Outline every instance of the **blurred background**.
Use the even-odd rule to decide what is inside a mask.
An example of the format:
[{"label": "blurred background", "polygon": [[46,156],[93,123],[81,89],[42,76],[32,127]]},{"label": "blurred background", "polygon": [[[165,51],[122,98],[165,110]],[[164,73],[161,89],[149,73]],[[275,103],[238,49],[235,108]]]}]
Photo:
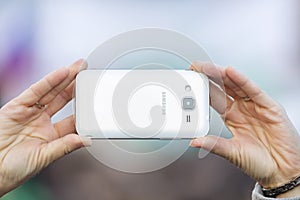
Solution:
[{"label": "blurred background", "polygon": [[[157,1],[120,0],[104,1],[89,0],[83,1],[34,0],[28,1],[0,0],[0,105],[2,105],[48,73],[62,66],[68,65],[79,58],[86,58],[92,50],[109,38],[124,31],[145,27],[158,27],[172,29],[187,35],[202,45],[215,63],[225,66],[230,64],[247,75],[283,105],[299,132],[300,128],[300,114],[298,104],[300,100],[300,1],[294,0],[215,1],[173,1],[169,0]],[[83,149],[73,153],[57,161],[37,176],[2,198],[8,200],[23,199],[67,200],[96,199],[161,199],[184,200],[251,199],[251,192],[255,183],[238,169],[225,160],[211,154],[203,159],[198,159],[198,150],[190,149],[178,160],[162,170],[145,174],[127,174],[110,169],[97,161]],[[57,121],[72,112],[70,104],[52,120]]]}]

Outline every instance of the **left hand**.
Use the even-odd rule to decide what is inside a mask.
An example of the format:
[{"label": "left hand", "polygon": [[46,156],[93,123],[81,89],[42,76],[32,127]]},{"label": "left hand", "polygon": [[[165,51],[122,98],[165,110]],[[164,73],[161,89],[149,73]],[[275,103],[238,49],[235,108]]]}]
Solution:
[{"label": "left hand", "polygon": [[82,138],[76,134],[75,126],[73,116],[70,116],[54,124],[51,121],[51,117],[68,103],[72,98],[76,75],[80,70],[85,69],[87,65],[84,60],[79,60],[67,68],[62,68],[48,75],[25,91],[19,96],[9,102],[0,109],[0,196],[15,188],[47,166],[47,165],[61,157],[77,149],[90,144],[92,142],[87,138]]},{"label": "left hand", "polygon": [[194,71],[205,73],[210,79],[210,87],[211,105],[222,117],[226,125],[233,135],[232,139],[227,139],[210,135],[193,140],[191,145],[195,147],[203,148],[223,157],[231,162],[243,170],[247,174],[258,182],[265,188],[276,188],[289,182],[300,175],[300,138],[296,129],[288,117],[286,112],[283,107],[274,100],[248,78],[231,67],[224,68],[218,67],[211,63],[198,62],[190,66]]}]

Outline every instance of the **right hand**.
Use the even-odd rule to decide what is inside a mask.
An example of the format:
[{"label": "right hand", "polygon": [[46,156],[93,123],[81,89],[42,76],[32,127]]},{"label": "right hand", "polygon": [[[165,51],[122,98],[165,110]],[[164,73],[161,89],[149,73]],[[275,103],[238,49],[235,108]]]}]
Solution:
[{"label": "right hand", "polygon": [[215,136],[208,136],[195,139],[191,141],[191,146],[213,151],[212,152],[225,158],[240,168],[251,177],[257,181],[265,188],[272,188],[280,186],[289,182],[300,175],[300,138],[295,128],[289,119],[284,109],[257,86],[244,76],[231,67],[223,68],[217,67],[210,63],[194,63],[191,67],[192,70],[206,74],[210,79],[211,103],[213,108],[220,113],[224,120],[226,125],[233,135],[232,139],[226,139]]}]

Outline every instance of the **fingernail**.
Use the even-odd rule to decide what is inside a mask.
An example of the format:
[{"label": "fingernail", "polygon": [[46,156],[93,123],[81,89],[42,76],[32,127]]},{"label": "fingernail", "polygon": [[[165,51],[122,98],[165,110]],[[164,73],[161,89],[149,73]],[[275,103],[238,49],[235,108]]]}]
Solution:
[{"label": "fingernail", "polygon": [[87,68],[88,65],[85,59],[80,59],[74,63],[77,65],[81,65],[79,67],[79,71],[81,71]]},{"label": "fingernail", "polygon": [[80,138],[84,146],[87,147],[92,145],[92,139],[88,137],[86,137],[80,136]]},{"label": "fingernail", "polygon": [[201,147],[201,140],[198,138],[191,140],[190,145],[192,147],[196,147],[197,148]]},{"label": "fingernail", "polygon": [[194,147],[195,147],[194,140],[191,140],[189,146]]},{"label": "fingernail", "polygon": [[86,60],[82,60],[81,66],[80,67],[80,71],[86,69],[88,66],[88,64]]}]

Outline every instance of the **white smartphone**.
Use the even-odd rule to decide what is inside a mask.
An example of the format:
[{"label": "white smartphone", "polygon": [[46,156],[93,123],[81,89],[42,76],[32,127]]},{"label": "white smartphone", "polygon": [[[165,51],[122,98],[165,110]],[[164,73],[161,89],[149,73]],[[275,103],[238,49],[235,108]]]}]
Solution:
[{"label": "white smartphone", "polygon": [[76,127],[78,134],[97,139],[190,139],[206,135],[209,130],[209,82],[207,77],[203,74],[188,70],[159,70],[155,69],[121,70],[113,69],[115,70],[85,70],[79,73],[76,78],[75,105],[75,113]]}]

